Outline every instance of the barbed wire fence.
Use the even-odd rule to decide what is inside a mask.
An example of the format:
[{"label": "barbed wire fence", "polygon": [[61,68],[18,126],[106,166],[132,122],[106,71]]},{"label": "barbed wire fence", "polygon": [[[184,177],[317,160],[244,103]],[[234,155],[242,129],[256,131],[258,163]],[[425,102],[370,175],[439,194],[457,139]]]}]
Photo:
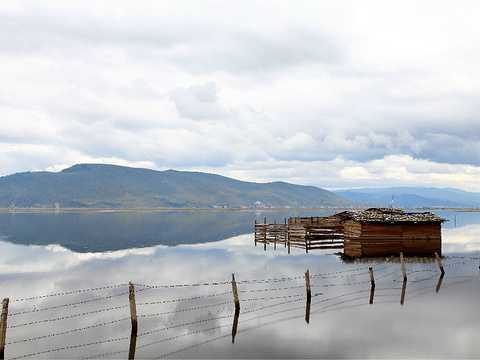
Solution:
[{"label": "barbed wire fence", "polygon": [[[398,302],[403,305],[406,294],[412,299],[432,291],[432,282],[437,281],[435,291],[439,293],[445,273],[451,268],[466,266],[479,261],[479,253],[464,256],[444,258],[444,263],[409,263],[408,257],[402,267],[397,258],[391,262],[363,265],[345,270],[327,273],[310,274],[309,270],[297,276],[241,280],[237,279],[200,283],[157,285],[138,283],[126,283],[20,298],[5,298],[2,303],[2,310],[0,334],[0,358],[18,359],[27,358],[63,358],[75,356],[84,358],[133,357],[166,358],[228,337],[234,343],[237,334],[299,318],[305,318],[305,323],[309,323],[312,315],[381,303]],[[456,279],[454,283],[478,280],[478,273]]]}]

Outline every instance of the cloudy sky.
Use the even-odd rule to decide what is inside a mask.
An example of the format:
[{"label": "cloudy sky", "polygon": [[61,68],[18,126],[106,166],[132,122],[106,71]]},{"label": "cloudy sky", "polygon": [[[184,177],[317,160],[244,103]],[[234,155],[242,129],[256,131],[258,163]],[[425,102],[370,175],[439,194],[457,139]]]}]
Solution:
[{"label": "cloudy sky", "polygon": [[204,171],[249,181],[282,181],[319,186],[326,189],[379,186],[426,186],[451,187],[480,192],[480,1],[471,1],[219,1],[1,1],[0,8],[0,175],[37,170],[58,171],[77,163],[108,163],[161,170],[170,169]]}]

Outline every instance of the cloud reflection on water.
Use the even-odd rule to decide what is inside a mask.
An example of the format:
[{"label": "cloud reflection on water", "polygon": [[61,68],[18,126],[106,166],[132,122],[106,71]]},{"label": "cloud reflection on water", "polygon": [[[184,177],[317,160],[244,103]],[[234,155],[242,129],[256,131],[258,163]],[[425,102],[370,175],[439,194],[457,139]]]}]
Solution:
[{"label": "cloud reflection on water", "polygon": [[[476,357],[479,352],[480,318],[477,307],[480,290],[478,267],[479,238],[480,224],[472,224],[443,230],[444,263],[446,274],[437,293],[440,273],[435,263],[407,262],[408,279],[404,305],[400,304],[402,286],[401,271],[398,263],[345,263],[328,251],[304,253],[301,249],[292,249],[291,255],[281,246],[264,251],[262,246],[254,246],[252,233],[214,242],[170,247],[164,245],[99,253],[95,252],[76,253],[57,245],[39,246],[22,246],[0,241],[0,294],[13,300],[10,307],[12,313],[36,308],[37,312],[12,317],[9,322],[10,327],[25,321],[113,306],[122,306],[118,310],[73,319],[73,323],[54,323],[55,330],[59,331],[128,317],[128,295],[123,294],[127,285],[100,291],[102,295],[120,295],[105,302],[95,302],[42,312],[37,310],[67,301],[56,297],[39,299],[31,302],[14,302],[21,298],[122,284],[132,281],[137,284],[137,304],[162,302],[151,305],[138,305],[140,334],[153,332],[137,338],[137,357],[155,358],[165,354],[181,358],[420,358],[461,358]],[[76,332],[61,343],[72,345],[130,336],[128,320],[111,326]],[[79,348],[77,352],[49,352],[39,357],[85,357],[118,351],[126,352],[111,357],[124,357],[128,349],[129,339],[107,344]],[[7,358],[60,347],[57,337],[46,340],[7,345]],[[234,306],[230,282],[232,272],[237,278],[241,307],[235,343],[231,343]],[[43,326],[8,329],[7,342],[35,336],[42,332],[54,330]],[[303,276],[306,269],[310,270],[313,294],[309,324],[305,320],[305,284]],[[369,305],[370,291],[368,266],[373,266],[377,282],[373,304]],[[149,288],[141,285],[166,285],[225,282],[212,286]],[[68,302],[82,301],[90,293],[77,293],[68,298]]]}]

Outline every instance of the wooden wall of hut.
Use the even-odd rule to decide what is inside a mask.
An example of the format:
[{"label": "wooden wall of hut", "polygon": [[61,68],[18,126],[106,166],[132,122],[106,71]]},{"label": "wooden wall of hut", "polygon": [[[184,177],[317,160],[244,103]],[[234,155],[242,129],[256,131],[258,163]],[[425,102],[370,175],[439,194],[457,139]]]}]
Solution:
[{"label": "wooden wall of hut", "polygon": [[368,222],[362,223],[347,219],[344,223],[344,251],[345,255],[354,257],[367,256],[376,256],[388,254],[397,254],[401,252],[411,255],[417,254],[421,255],[438,253],[441,254],[441,223],[395,223],[397,224]]}]

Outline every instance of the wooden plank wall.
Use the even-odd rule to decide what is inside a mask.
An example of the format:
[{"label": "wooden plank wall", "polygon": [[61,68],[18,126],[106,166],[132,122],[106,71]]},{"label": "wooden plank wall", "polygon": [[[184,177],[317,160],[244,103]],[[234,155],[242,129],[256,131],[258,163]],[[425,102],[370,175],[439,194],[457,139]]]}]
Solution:
[{"label": "wooden plank wall", "polygon": [[360,223],[349,220],[344,223],[345,239],[345,244],[344,251],[346,255],[355,257],[364,256],[376,256],[390,254],[397,254],[401,252],[405,254],[433,254],[436,252],[441,255],[441,224],[433,223],[402,224],[372,223]]}]

